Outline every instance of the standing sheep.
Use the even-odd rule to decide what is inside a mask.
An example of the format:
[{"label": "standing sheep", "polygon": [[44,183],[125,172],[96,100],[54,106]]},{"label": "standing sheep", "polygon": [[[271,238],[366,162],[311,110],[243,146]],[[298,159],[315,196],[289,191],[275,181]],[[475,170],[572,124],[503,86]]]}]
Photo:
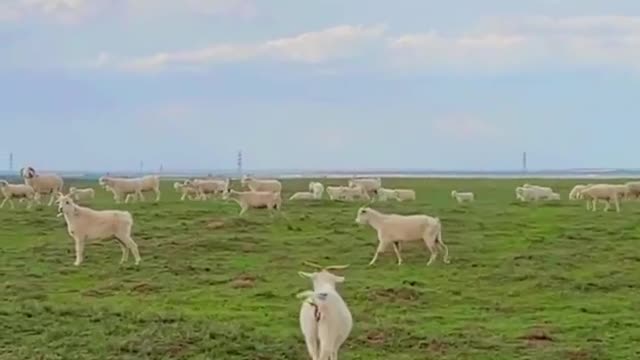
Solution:
[{"label": "standing sheep", "polygon": [[24,184],[11,184],[4,180],[0,180],[0,192],[3,195],[4,199],[0,205],[0,208],[3,208],[6,202],[9,201],[11,209],[15,209],[15,206],[12,199],[16,198],[21,200],[25,199],[28,201],[27,205],[27,209],[31,208],[32,204],[37,198],[38,195],[31,186]]},{"label": "standing sheep", "polygon": [[69,194],[73,197],[75,201],[78,201],[82,199],[94,199],[95,197],[95,190],[92,188],[87,188],[81,189],[74,187],[70,187],[69,190]]},{"label": "standing sheep", "polygon": [[354,188],[359,187],[363,189],[367,194],[370,198],[376,195],[376,191],[382,187],[382,180],[379,178],[357,178],[349,180],[348,185],[349,187]]},{"label": "standing sheep", "polygon": [[273,216],[273,210],[280,210],[281,206],[281,196],[279,192],[275,193],[266,191],[259,192],[253,191],[245,192],[241,192],[229,189],[223,195],[223,200],[234,200],[241,208],[240,216],[244,215],[250,208],[258,209],[261,208],[268,208]]},{"label": "standing sheep", "polygon": [[56,194],[63,191],[64,182],[62,178],[55,174],[38,174],[34,168],[29,166],[21,169],[20,173],[24,180],[25,184],[30,186],[39,195],[50,195],[48,206],[52,206],[55,200]]},{"label": "standing sheep", "polygon": [[458,203],[469,202],[473,202],[475,199],[475,195],[471,192],[458,192],[454,189],[451,193],[451,197],[457,200]]},{"label": "standing sheep", "polygon": [[355,222],[362,225],[369,225],[377,231],[379,244],[375,254],[369,265],[373,265],[377,260],[379,253],[384,252],[392,244],[398,261],[398,265],[402,265],[402,259],[400,253],[400,243],[405,242],[421,240],[424,242],[431,253],[427,266],[431,265],[436,258],[440,248],[444,250],[443,262],[449,263],[448,250],[442,239],[442,226],[439,218],[422,215],[411,215],[407,216],[394,214],[385,214],[367,207],[363,207],[359,209]]},{"label": "standing sheep", "polygon": [[123,264],[128,258],[128,253],[131,252],[135,259],[135,264],[138,265],[141,259],[138,251],[138,247],[131,236],[133,221],[132,215],[128,211],[110,210],[95,210],[75,204],[71,196],[58,193],[58,217],[64,216],[66,222],[69,235],[74,239],[75,245],[76,259],[73,265],[78,266],[83,262],[85,244],[90,241],[103,240],[114,238],[119,242],[122,251],[122,255],[120,263]]},{"label": "standing sheep", "polygon": [[318,272],[311,273],[299,272],[300,277],[311,279],[313,286],[313,291],[306,291],[297,295],[298,298],[306,299],[301,307],[299,319],[301,328],[309,354],[312,360],[337,360],[339,350],[350,334],[353,326],[353,320],[350,310],[336,289],[336,284],[344,282],[345,278],[333,274],[328,271],[345,269],[349,265],[323,267],[310,263],[305,264],[318,268]]},{"label": "standing sheep", "polygon": [[127,204],[130,194],[139,200],[144,201],[143,191],[153,191],[156,195],[156,202],[160,201],[160,180],[159,176],[153,175],[149,175],[137,178],[120,178],[104,176],[99,179],[99,184],[103,186],[108,191],[112,192],[116,203],[120,202],[123,195],[126,195],[125,202]]},{"label": "standing sheep", "polygon": [[241,185],[248,187],[251,191],[258,192],[267,192],[280,193],[282,190],[282,185],[280,181],[273,179],[255,179],[245,175],[243,176],[241,181]]},{"label": "standing sheep", "polygon": [[596,210],[598,200],[599,201],[604,201],[606,204],[604,211],[608,211],[612,202],[614,203],[617,212],[620,212],[619,199],[620,190],[619,186],[607,184],[596,184],[582,190],[581,193],[583,197],[587,203],[587,210],[589,210],[589,206],[591,202],[591,210],[595,212]]}]

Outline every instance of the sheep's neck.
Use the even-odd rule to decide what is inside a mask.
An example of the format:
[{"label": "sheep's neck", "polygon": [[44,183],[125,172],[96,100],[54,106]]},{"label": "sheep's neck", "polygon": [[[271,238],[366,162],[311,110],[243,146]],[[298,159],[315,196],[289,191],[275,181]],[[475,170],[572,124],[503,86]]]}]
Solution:
[{"label": "sheep's neck", "polygon": [[384,215],[377,213],[370,212],[369,215],[369,223],[372,227],[376,229],[376,230],[380,228],[384,219]]}]

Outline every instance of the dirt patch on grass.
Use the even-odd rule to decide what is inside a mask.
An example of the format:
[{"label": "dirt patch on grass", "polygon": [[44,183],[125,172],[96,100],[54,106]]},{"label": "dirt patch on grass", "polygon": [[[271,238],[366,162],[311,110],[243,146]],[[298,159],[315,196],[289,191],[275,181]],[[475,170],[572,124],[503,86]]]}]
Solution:
[{"label": "dirt patch on grass", "polygon": [[151,284],[147,283],[137,283],[130,287],[129,291],[132,293],[143,294],[147,294],[152,293],[158,290],[159,289],[155,286]]},{"label": "dirt patch on grass", "polygon": [[242,289],[251,288],[255,287],[257,280],[257,278],[253,276],[245,274],[243,274],[231,280],[230,283],[231,287],[237,289]]},{"label": "dirt patch on grass", "polygon": [[379,330],[372,330],[367,333],[364,338],[366,343],[370,345],[377,345],[379,346],[384,344],[387,337],[385,333]]},{"label": "dirt patch on grass", "polygon": [[216,220],[211,220],[213,221],[208,221],[206,224],[206,228],[209,229],[213,230],[218,229],[225,227],[225,223],[224,221]]},{"label": "dirt patch on grass", "polygon": [[529,346],[536,347],[547,346],[555,341],[547,329],[539,328],[535,328],[530,331],[525,335],[520,337],[520,339],[525,341]]},{"label": "dirt patch on grass", "polygon": [[370,300],[375,301],[382,301],[386,302],[393,301],[415,301],[420,298],[421,294],[418,290],[410,288],[404,287],[399,288],[390,288],[379,290],[373,291],[371,297],[370,295]]},{"label": "dirt patch on grass", "polygon": [[595,358],[592,354],[585,350],[574,350],[576,351],[571,351],[567,353],[567,359],[570,360],[591,360]]},{"label": "dirt patch on grass", "polygon": [[444,354],[442,355],[446,354],[449,348],[449,344],[445,342],[441,341],[437,339],[429,339],[431,340],[426,340],[422,341],[419,343],[419,347],[433,353]]}]

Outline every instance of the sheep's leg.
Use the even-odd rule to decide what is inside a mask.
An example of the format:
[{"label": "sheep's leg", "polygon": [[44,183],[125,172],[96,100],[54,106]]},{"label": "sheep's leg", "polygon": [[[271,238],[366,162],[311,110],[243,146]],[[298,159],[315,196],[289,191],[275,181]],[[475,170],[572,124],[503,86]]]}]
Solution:
[{"label": "sheep's leg", "polygon": [[332,355],[331,358],[331,360],[338,360],[338,350],[335,350]]},{"label": "sheep's leg", "polygon": [[161,194],[159,189],[155,189],[154,191],[156,195],[156,197],[155,202],[159,202],[160,200]]},{"label": "sheep's leg", "polygon": [[429,240],[425,239],[425,243],[427,247],[431,254],[430,258],[426,266],[430,266],[432,263],[436,258],[438,254],[438,248],[436,243]]},{"label": "sheep's leg", "polygon": [[120,241],[125,245],[132,254],[134,257],[135,261],[135,265],[139,264],[141,260],[139,253],[138,247],[134,240],[131,238],[130,234],[122,234],[117,236]]},{"label": "sheep's leg", "polygon": [[379,254],[385,250],[386,246],[386,244],[382,241],[380,241],[373,258],[372,259],[369,264],[369,266],[372,266],[377,261]]},{"label": "sheep's leg", "polygon": [[317,360],[319,355],[318,342],[316,338],[314,337],[305,338],[305,341],[307,348],[309,354],[312,360]]},{"label": "sheep's leg", "polygon": [[592,211],[595,212],[597,207],[597,199],[592,199]]},{"label": "sheep's leg", "polygon": [[79,266],[83,261],[84,255],[84,239],[77,237],[75,239],[74,237],[75,243],[76,259],[74,263],[75,266]]},{"label": "sheep's leg", "polygon": [[618,198],[614,199],[614,203],[616,208],[616,212],[620,212],[620,208],[618,199],[616,199]]},{"label": "sheep's leg", "polygon": [[56,194],[53,192],[52,191],[50,198],[49,203],[48,201],[48,206],[52,206],[54,203]]},{"label": "sheep's leg", "polygon": [[607,213],[610,208],[611,200],[610,201],[609,199],[605,201],[605,206],[603,211]]},{"label": "sheep's leg", "polygon": [[239,216],[243,216],[247,211],[248,208],[244,206],[242,207],[241,208],[241,212],[240,210]]},{"label": "sheep's leg", "polygon": [[8,200],[8,199],[6,196],[0,205],[0,208],[3,208],[5,204]]},{"label": "sheep's leg", "polygon": [[401,265],[403,261],[402,260],[400,253],[399,242],[393,242],[393,248],[396,255],[398,261],[398,265]]},{"label": "sheep's leg", "polygon": [[15,206],[13,200],[13,199],[9,198],[9,203],[11,206],[12,211],[14,208],[15,210]]},{"label": "sheep's leg", "polygon": [[123,242],[118,239],[118,242],[121,248],[122,254],[120,264],[124,264],[128,259],[128,255],[129,251]]},{"label": "sheep's leg", "polygon": [[136,196],[138,201],[142,201],[142,202],[146,201],[146,200],[141,190],[137,191],[136,192]]},{"label": "sheep's leg", "polygon": [[187,198],[187,194],[188,193],[184,192],[181,197],[180,199],[181,201],[185,201],[186,196]]}]

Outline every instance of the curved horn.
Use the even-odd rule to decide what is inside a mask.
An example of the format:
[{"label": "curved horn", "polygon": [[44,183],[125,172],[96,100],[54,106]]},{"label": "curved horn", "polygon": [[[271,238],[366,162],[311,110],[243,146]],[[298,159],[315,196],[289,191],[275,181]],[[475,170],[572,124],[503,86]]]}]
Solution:
[{"label": "curved horn", "polygon": [[323,269],[327,270],[340,270],[348,268],[351,265],[349,264],[345,265],[336,265],[328,266]]},{"label": "curved horn", "polygon": [[322,266],[308,261],[304,261],[303,264],[308,266],[311,267],[319,269],[325,269]]}]

